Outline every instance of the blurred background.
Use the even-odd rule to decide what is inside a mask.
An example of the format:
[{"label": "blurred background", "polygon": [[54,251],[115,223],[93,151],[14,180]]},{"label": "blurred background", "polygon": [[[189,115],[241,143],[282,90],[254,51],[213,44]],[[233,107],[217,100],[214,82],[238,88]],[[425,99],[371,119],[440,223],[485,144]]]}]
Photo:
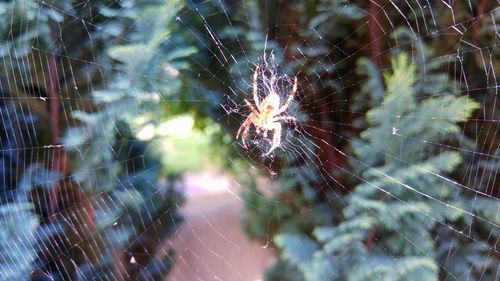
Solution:
[{"label": "blurred background", "polygon": [[[453,1],[347,0],[286,1],[236,0],[192,1],[170,0],[0,0],[0,280],[282,280],[299,281],[336,280],[500,280],[500,94],[500,6],[498,1],[476,0]],[[254,120],[270,111],[259,103],[272,94],[280,97],[280,107],[291,96],[291,103],[279,115],[291,118],[274,121],[283,129],[267,131]],[[238,130],[247,120],[248,134],[236,138]],[[295,77],[298,81],[295,96],[291,95]]]}]

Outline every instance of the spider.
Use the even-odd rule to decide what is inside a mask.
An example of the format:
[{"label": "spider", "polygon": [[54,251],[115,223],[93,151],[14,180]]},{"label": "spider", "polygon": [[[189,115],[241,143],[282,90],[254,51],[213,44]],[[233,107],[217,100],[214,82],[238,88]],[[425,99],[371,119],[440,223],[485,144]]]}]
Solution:
[{"label": "spider", "polygon": [[248,132],[252,124],[254,125],[258,134],[262,133],[263,137],[267,137],[267,131],[274,130],[272,145],[269,151],[263,155],[268,155],[281,144],[281,135],[282,125],[277,121],[286,120],[290,120],[295,121],[295,118],[287,115],[278,116],[286,110],[291,103],[296,93],[297,87],[297,77],[295,77],[293,86],[290,94],[284,105],[280,107],[280,97],[273,91],[260,102],[257,92],[257,79],[259,70],[259,66],[257,66],[253,75],[252,86],[253,84],[253,97],[256,107],[255,107],[246,99],[243,100],[252,111],[247,117],[238,130],[236,137],[237,140],[241,134],[241,138],[244,149],[248,149],[245,141]]}]

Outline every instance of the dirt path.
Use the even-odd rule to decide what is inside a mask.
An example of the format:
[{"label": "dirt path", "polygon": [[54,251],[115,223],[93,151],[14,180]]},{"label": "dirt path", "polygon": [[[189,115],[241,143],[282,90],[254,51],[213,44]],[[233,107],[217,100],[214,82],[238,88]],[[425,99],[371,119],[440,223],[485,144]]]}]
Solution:
[{"label": "dirt path", "polygon": [[[229,192],[227,188],[229,183],[229,179],[222,179],[218,176],[212,179],[205,174],[195,176],[194,184],[188,180],[188,198],[182,210],[186,220],[179,231],[169,243],[176,250],[177,256],[176,264],[170,273],[167,279],[172,281],[197,280],[226,280],[251,281],[262,280],[262,274],[267,266],[272,263],[272,256],[269,249],[264,249],[261,244],[249,242],[240,226],[240,217],[243,205],[242,201],[238,198],[238,194]],[[212,185],[211,190],[199,189],[206,184]]]}]

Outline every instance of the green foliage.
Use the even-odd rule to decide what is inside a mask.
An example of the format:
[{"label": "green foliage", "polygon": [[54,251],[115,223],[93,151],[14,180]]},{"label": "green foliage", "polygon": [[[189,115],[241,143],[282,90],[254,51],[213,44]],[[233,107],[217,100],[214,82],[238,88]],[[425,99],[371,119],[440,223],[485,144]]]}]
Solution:
[{"label": "green foliage", "polygon": [[[281,74],[298,75],[299,89],[293,108],[300,120],[297,131],[283,130],[286,141],[282,143],[286,156],[277,153],[274,159],[259,158],[260,149],[244,151],[241,155],[266,167],[264,174],[271,172],[273,188],[271,192],[261,191],[270,188],[266,183],[260,186],[253,180],[259,173],[231,157],[231,162],[241,165],[238,180],[246,180],[244,229],[251,236],[279,247],[276,264],[266,272],[266,280],[421,280],[481,278],[479,264],[488,265],[483,273],[496,271],[488,260],[488,236],[498,232],[468,213],[476,213],[490,222],[496,222],[494,200],[476,200],[478,194],[458,185],[466,174],[481,186],[484,181],[493,186],[498,180],[479,175],[497,175],[498,161],[477,161],[478,128],[465,123],[476,111],[485,84],[489,83],[490,102],[482,107],[492,119],[491,128],[496,126],[496,92],[498,83],[485,65],[498,52],[489,48],[498,44],[492,38],[480,48],[467,46],[472,25],[494,38],[496,10],[481,24],[477,23],[476,7],[465,7],[465,2],[454,3],[452,9],[431,2],[423,8],[418,2],[394,1],[387,5],[369,1],[244,1],[228,5],[224,2],[209,2],[196,6],[194,20],[199,35],[209,42],[198,47],[210,55],[201,58],[209,73],[198,80],[223,97],[230,97],[220,103],[247,109],[239,101],[249,95],[252,72],[265,54],[268,60],[272,52]],[[463,22],[467,33],[459,40],[446,31],[457,22]],[[224,130],[233,133],[244,117],[245,111],[241,111]],[[456,252],[466,256],[467,251],[474,257],[469,262],[450,257]],[[479,141],[494,148],[497,140],[488,128],[489,139]],[[475,70],[467,60],[472,53],[482,65]],[[469,228],[479,231],[468,238],[458,231]],[[470,269],[475,273],[465,277],[465,269]],[[226,17],[202,17],[220,14]],[[458,249],[460,244],[468,244],[464,249]],[[218,35],[212,40],[207,33]]]},{"label": "green foliage", "polygon": [[[197,50],[188,42],[178,41],[183,36],[174,22],[175,16],[184,5],[182,1],[159,3],[155,1],[125,1],[103,0],[84,5],[70,1],[27,1],[0,2],[0,14],[3,20],[0,26],[0,64],[6,72],[1,82],[2,102],[0,110],[2,118],[1,185],[0,218],[2,242],[0,253],[1,280],[22,280],[44,278],[59,280],[117,279],[119,274],[133,280],[161,279],[173,264],[173,253],[167,248],[164,255],[155,255],[160,243],[175,232],[182,220],[178,210],[183,198],[170,182],[159,178],[161,165],[151,147],[154,143],[137,139],[136,134],[145,124],[159,122],[164,112],[160,102],[179,96],[187,79],[181,73],[190,66],[185,59]],[[42,158],[51,167],[61,164],[65,176],[32,162]],[[62,112],[54,114],[50,94],[58,95]],[[54,117],[59,119],[60,131],[51,128]],[[12,218],[26,220],[22,228],[13,223]],[[64,152],[70,152],[71,164],[65,162]],[[5,84],[13,96],[4,96]],[[9,100],[20,100],[18,109]],[[46,62],[55,61],[54,72]],[[129,263],[133,257],[138,264]],[[55,89],[48,87],[53,82]]]},{"label": "green foliage", "polygon": [[[162,142],[140,140],[138,130],[185,112],[194,117],[195,128],[210,129],[209,115],[223,126],[230,112],[215,114],[226,96],[237,107],[248,94],[252,71],[262,60],[264,45],[268,62],[272,56],[280,74],[299,75],[299,93],[292,107],[301,124],[294,130],[284,130],[283,148],[301,147],[300,151],[265,160],[247,151],[243,154],[277,172],[272,180],[279,186],[271,196],[255,183],[256,173],[248,171],[246,163],[229,154],[231,165],[248,184],[243,225],[248,234],[278,247],[276,263],[266,272],[266,280],[493,280],[499,275],[493,237],[500,237],[498,210],[498,201],[456,185],[471,178],[481,194],[493,191],[498,181],[498,139],[489,128],[499,119],[497,102],[499,53],[495,36],[500,18],[498,9],[480,16],[476,1],[454,2],[452,9],[432,3],[423,8],[420,3],[396,0],[380,7],[373,1],[237,1],[228,5],[225,1],[191,2],[184,8],[184,1],[100,0],[88,5],[76,1],[0,1],[0,62],[13,97],[2,96],[3,100],[20,100],[19,106],[1,103],[0,111],[2,119],[0,170],[2,176],[0,210],[0,280],[25,280],[32,270],[40,270],[51,279],[115,279],[121,267],[132,280],[161,280],[172,264],[174,255],[169,249],[163,259],[155,257],[160,243],[176,230],[181,219],[177,209],[182,200],[170,181],[159,180],[161,172],[178,173],[183,167],[161,169],[155,146]],[[54,144],[48,122],[51,113],[45,102],[49,78],[56,82],[64,114],[59,123],[63,126],[62,147],[71,154],[71,164],[63,177],[32,161],[25,148],[37,159],[53,159],[51,148],[33,149]],[[489,129],[461,126],[479,106],[474,100],[483,100],[482,114]],[[48,219],[49,200],[45,200],[58,182],[62,186],[56,216]],[[197,155],[194,149],[187,154],[167,154],[166,164]],[[55,58],[58,77],[48,77],[45,62]],[[233,134],[244,114],[240,113],[224,130]],[[447,36],[441,31],[454,29],[467,31],[461,36]],[[393,55],[392,67],[382,75],[386,56]],[[227,136],[217,144],[232,148],[232,140]],[[335,147],[346,154],[324,158]],[[208,144],[196,138],[194,148],[203,150]],[[26,225],[15,226],[11,218],[26,220]],[[379,27],[381,38],[370,38]],[[39,120],[35,132],[29,131],[35,120]],[[322,133],[305,131],[301,126],[316,129]],[[224,48],[208,35],[213,32]],[[346,195],[330,189],[339,186]],[[188,64],[189,57],[199,65]],[[24,138],[29,133],[37,139]]]},{"label": "green foliage", "polygon": [[[375,163],[383,159],[387,161],[387,157],[396,155],[403,160],[420,160],[425,150],[429,145],[422,141],[422,136],[429,142],[441,140],[444,136],[459,132],[459,126],[455,123],[465,121],[472,111],[480,106],[466,97],[456,97],[449,95],[445,95],[435,98],[429,98],[418,104],[416,98],[413,87],[415,74],[415,66],[408,66],[408,56],[401,55],[392,64],[395,71],[390,75],[385,75],[387,88],[385,97],[382,103],[378,108],[371,110],[367,113],[368,122],[373,126],[362,133],[361,137],[369,142],[371,146],[355,146],[356,155],[363,156],[362,160],[368,163]],[[405,137],[405,147],[402,151],[399,138],[394,138],[394,134],[387,134],[395,128],[396,134]],[[432,116],[433,122],[428,122],[428,116]],[[379,156],[381,152],[389,156]],[[450,108],[443,110],[445,106]]]},{"label": "green foliage", "polygon": [[[9,58],[20,59],[26,56],[32,52],[31,47],[33,42],[39,43],[33,47],[45,46],[49,45],[50,33],[49,23],[52,21],[57,22],[62,22],[63,16],[57,10],[48,8],[49,7],[39,5],[38,1],[32,0],[25,0],[21,1],[12,1],[8,2],[4,1],[0,2],[0,16],[3,20],[4,24],[0,24],[0,58]],[[12,63],[11,67],[16,67],[16,63]],[[42,40],[37,40],[39,38]]]},{"label": "green foliage", "polygon": [[[243,226],[250,237],[274,244],[279,248],[276,264],[266,272],[266,280],[421,280],[481,278],[479,264],[483,264],[483,274],[496,271],[488,258],[492,245],[487,236],[496,234],[497,230],[472,217],[469,213],[479,214],[490,222],[496,222],[494,199],[471,201],[480,196],[458,184],[466,174],[475,174],[474,182],[494,184],[499,180],[476,175],[495,175],[499,161],[478,161],[476,156],[478,131],[476,126],[469,135],[464,133],[473,122],[464,124],[480,106],[477,102],[486,83],[491,83],[487,90],[491,102],[481,109],[490,112],[492,128],[496,126],[496,92],[498,83],[484,65],[499,52],[489,48],[498,44],[492,38],[480,48],[467,46],[470,24],[493,37],[497,13],[495,9],[481,27],[477,21],[476,7],[465,7],[466,3],[458,2],[450,8],[431,3],[423,7],[418,2],[394,1],[387,5],[369,1],[245,1],[228,5],[222,2],[197,5],[198,32],[208,38],[208,52],[203,65],[208,65],[209,79],[199,80],[221,94],[231,90],[229,103],[239,106],[240,98],[248,96],[252,71],[267,50],[266,59],[273,53],[281,74],[298,75],[299,90],[295,109],[309,118],[300,118],[298,134],[284,130],[283,135],[291,134],[282,145],[287,156],[276,155],[274,159],[261,159],[254,150],[244,151],[243,156],[268,168],[277,187],[270,193],[261,191],[270,186],[258,186],[253,179],[258,173],[241,168],[239,179],[247,180]],[[445,31],[461,21],[467,31],[460,41]],[[239,112],[236,124],[222,128],[234,133],[245,113]],[[498,139],[488,130],[489,139],[479,141],[494,147]],[[470,53],[483,65],[477,69],[471,68]],[[470,228],[479,231],[468,238],[458,231]],[[208,32],[216,34],[221,44],[208,36]],[[225,17],[199,17],[224,13]],[[287,153],[287,145],[300,148]],[[475,273],[466,277],[467,268]],[[466,253],[474,257],[465,262]],[[464,254],[455,260],[453,253]],[[220,61],[211,65],[210,59]]]},{"label": "green foliage", "polygon": [[[32,211],[32,206],[30,202],[27,202],[27,196],[26,192],[30,191],[31,185],[24,184],[24,191],[19,186],[19,181],[23,180],[23,176],[19,176],[16,167],[23,167],[25,163],[24,153],[16,152],[27,143],[26,136],[29,132],[27,129],[32,123],[32,118],[23,114],[15,107],[13,103],[7,100],[8,94],[0,80],[0,119],[3,120],[0,131],[0,174],[2,178],[0,186],[0,280],[26,280],[33,268],[36,252],[33,248],[36,241],[34,235],[38,222],[38,218]],[[20,241],[20,245],[14,245],[11,241]],[[16,223],[20,221],[26,222],[22,224]],[[13,122],[15,118],[18,122]]]},{"label": "green foliage", "polygon": [[59,174],[47,170],[30,158],[24,148],[30,145],[31,139],[35,129],[34,120],[36,116],[26,114],[10,100],[7,92],[0,83],[0,120],[2,120],[0,134],[0,174],[2,178],[0,185],[0,280],[27,280],[35,267],[37,255],[37,231],[39,224],[39,216],[35,213],[30,194],[34,188],[39,188],[45,191],[50,191],[59,177]]},{"label": "green foliage", "polygon": [[[174,233],[181,221],[178,211],[178,206],[182,199],[171,183],[159,184],[157,180],[159,164],[157,157],[151,154],[149,144],[134,137],[135,129],[161,119],[161,111],[158,104],[161,100],[170,99],[180,91],[182,80],[176,75],[186,65],[181,62],[194,52],[195,48],[174,46],[170,43],[174,28],[172,22],[176,14],[182,6],[181,1],[171,1],[167,4],[143,3],[136,3],[133,23],[134,29],[126,35],[130,43],[110,47],[108,54],[114,61],[116,71],[107,83],[107,87],[92,92],[92,99],[98,107],[94,112],[74,111],[72,116],[81,122],[81,126],[69,128],[62,141],[69,151],[73,152],[75,178],[88,192],[120,204],[105,204],[96,209],[96,221],[99,237],[110,237],[114,239],[102,239],[105,251],[100,251],[95,262],[87,264],[79,277],[84,278],[95,276],[114,276],[115,266],[113,258],[114,251],[125,251],[123,263],[135,258],[141,266],[127,265],[126,269],[131,279],[137,280],[159,278],[166,273],[172,264],[172,252],[162,258],[163,262],[152,257],[162,241]],[[117,14],[127,18],[132,16],[125,12]],[[144,32],[146,25],[149,32]]]},{"label": "green foliage", "polygon": [[[357,68],[358,74],[362,75],[367,77],[365,82],[361,85],[360,89],[360,93],[358,95],[358,99],[364,102],[354,102],[351,107],[352,110],[359,112],[362,110],[367,110],[374,107],[380,103],[383,97],[385,90],[385,86],[383,82],[383,78],[374,62],[367,58],[360,58],[357,62]],[[362,121],[364,124],[364,120],[356,120],[359,122]]]},{"label": "green foliage", "polygon": [[[0,267],[1,269],[0,280],[28,280],[30,274],[33,269],[36,256],[36,251],[33,250],[36,243],[35,232],[39,223],[37,216],[33,214],[32,207],[30,203],[7,203],[0,206]],[[14,222],[24,222],[20,224]],[[16,241],[15,245],[12,241]]]},{"label": "green foliage", "polygon": [[283,250],[283,258],[293,265],[297,266],[304,277],[304,280],[335,280],[338,276],[339,273],[337,268],[331,266],[332,261],[329,256],[321,252],[319,243],[305,236],[294,234],[280,234],[274,237],[275,244]]},{"label": "green foliage", "polygon": [[[353,143],[353,149],[357,157],[353,162],[364,167],[358,176],[362,182],[346,197],[347,205],[342,211],[344,220],[336,226],[316,227],[312,236],[282,233],[275,237],[275,244],[282,250],[281,261],[296,267],[302,272],[302,280],[366,280],[375,278],[379,280],[438,280],[443,261],[431,233],[445,221],[458,221],[466,218],[457,187],[431,174],[450,174],[461,161],[460,155],[452,151],[435,151],[435,146],[428,144],[441,141],[446,136],[451,137],[458,129],[457,123],[465,121],[478,106],[477,102],[461,97],[447,95],[417,100],[416,90],[416,67],[410,63],[404,52],[392,60],[392,71],[384,74],[386,89],[380,105],[367,113],[367,120],[370,127],[361,134],[361,139]],[[428,122],[426,116],[436,116],[435,122]]]}]

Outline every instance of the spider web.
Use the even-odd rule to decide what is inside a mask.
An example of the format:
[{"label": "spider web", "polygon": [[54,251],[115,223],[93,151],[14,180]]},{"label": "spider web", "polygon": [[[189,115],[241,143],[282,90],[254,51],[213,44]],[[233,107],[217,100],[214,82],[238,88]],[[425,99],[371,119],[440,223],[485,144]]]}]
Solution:
[{"label": "spider web", "polygon": [[[476,1],[450,2],[414,1],[371,1],[367,4],[336,0],[329,12],[329,2],[310,3],[278,1],[190,1],[176,15],[174,24],[200,52],[187,58],[189,68],[166,66],[167,77],[190,76],[185,96],[171,98],[167,95],[145,97],[143,84],[128,85],[146,99],[157,100],[155,107],[177,108],[186,105],[210,117],[230,140],[222,143],[218,157],[226,160],[238,173],[226,174],[229,183],[223,191],[252,211],[279,220],[279,211],[266,209],[241,194],[249,194],[275,204],[289,203],[290,199],[272,196],[286,191],[302,175],[314,175],[310,197],[326,197],[319,206],[302,205],[301,213],[314,214],[329,205],[345,206],[356,182],[376,189],[389,198],[411,209],[413,203],[360,172],[364,170],[427,200],[449,212],[457,212],[467,218],[465,224],[457,226],[436,214],[414,210],[437,228],[447,230],[445,234],[434,233],[432,238],[437,245],[448,235],[459,241],[473,241],[487,253],[489,263],[467,267],[463,272],[483,269],[481,280],[496,280],[500,276],[498,240],[499,226],[498,188],[499,152],[498,134],[500,119],[498,106],[498,23],[500,12],[498,2]],[[110,173],[112,182],[96,184],[84,201],[74,201],[83,194],[63,192],[57,206],[51,192],[29,193],[23,188],[4,188],[1,203],[5,206],[15,198],[27,196],[25,200],[50,207],[34,210],[40,220],[37,225],[27,214],[2,208],[6,233],[15,233],[3,246],[8,251],[19,249],[35,249],[35,255],[14,258],[2,252],[0,280],[11,274],[10,263],[20,272],[27,266],[33,280],[70,280],[70,272],[82,280],[120,280],[134,277],[113,272],[100,275],[104,255],[118,255],[107,241],[114,239],[107,228],[91,223],[90,209],[109,218],[111,227],[126,227],[140,221],[153,220],[135,231],[121,258],[138,267],[142,280],[157,280],[153,269],[140,265],[143,257],[170,256],[169,247],[162,247],[157,254],[136,250],[146,235],[166,245],[160,230],[179,223],[173,209],[177,210],[182,200],[174,193],[165,195],[164,181],[145,183],[152,191],[144,195],[147,210],[139,213],[127,202],[144,188],[145,182],[122,181],[112,163],[82,168],[78,171],[64,171],[64,153],[76,153],[83,162],[91,157],[88,151],[78,151],[58,138],[44,136],[43,129],[61,134],[71,127],[83,127],[73,113],[85,110],[102,99],[88,94],[117,83],[108,76],[110,71],[137,77],[141,81],[173,83],[169,78],[151,76],[140,71],[117,67],[97,53],[83,59],[73,43],[64,41],[62,34],[76,25],[90,44],[101,44],[100,34],[117,34],[116,42],[135,43],[105,23],[114,19],[111,8],[134,9],[135,1],[77,1],[61,4],[49,1],[18,1],[62,15],[66,20],[52,19],[51,48],[40,48],[37,40],[27,44],[34,53],[17,45],[6,46],[18,30],[43,32],[44,12],[38,12],[3,25],[9,36],[0,43],[5,81],[1,85],[2,95],[3,158],[15,153],[21,161],[2,168],[4,186],[25,174],[34,185],[46,190],[62,181],[61,190],[70,189],[70,181]],[[436,151],[456,151],[464,158],[452,174],[428,167],[389,150],[364,142],[364,148],[376,150],[392,161],[415,169],[440,183],[471,195],[472,200],[456,205],[404,181],[354,152],[360,133],[374,126],[366,122],[368,110],[383,105],[380,87],[373,78],[393,71],[389,59],[401,52],[408,52],[410,64],[418,68],[420,99],[450,95],[467,97],[481,105],[465,122],[459,122],[458,142],[445,135],[436,141],[400,133],[403,129],[391,125],[385,134],[395,137],[401,149],[417,144],[430,145],[433,150],[420,152],[426,159]],[[173,230],[173,238],[189,244],[189,235],[200,242],[202,249],[184,247],[173,260],[186,266],[188,275],[174,274],[175,281],[212,278],[224,280],[252,280],[236,257],[226,256],[226,247],[241,250],[246,246],[235,241],[215,223],[222,217],[207,217],[201,219],[218,238],[219,244],[207,239],[202,230],[188,220],[185,226],[189,233]],[[282,121],[281,143],[271,154],[265,155],[272,145],[273,131],[260,135],[252,124],[247,137],[248,149],[234,138],[239,127],[251,111],[244,103],[245,98],[255,105],[252,95],[252,76],[257,64],[261,70],[256,81],[261,101],[272,92],[280,95],[281,105],[285,102],[297,76],[298,90],[292,103],[283,114],[294,117],[297,121]],[[158,154],[156,149],[133,150],[123,138],[103,141],[91,138],[96,134],[123,134],[119,116],[105,105],[99,108],[114,120],[112,129],[97,124],[83,133],[98,147],[107,147],[130,174],[152,171],[162,165],[146,166],[147,158]],[[438,263],[440,274],[450,280],[477,280],[467,276],[454,276],[447,267],[457,253],[450,251],[444,263]],[[154,217],[153,203],[170,195],[174,203]],[[86,75],[72,69],[84,69],[99,76],[102,84],[89,75],[85,89],[80,89],[75,81]],[[278,231],[269,227],[264,235],[263,247],[277,251],[273,237]],[[475,211],[484,198],[496,203],[488,215]],[[31,226],[31,235],[21,235],[15,232],[17,221],[24,220]],[[108,185],[127,185],[123,197],[108,195]],[[438,85],[441,78],[437,70],[453,79],[441,89],[426,89],[425,85]],[[166,58],[169,54],[144,46],[142,54]],[[181,52],[186,46],[167,36],[168,48]],[[419,240],[399,231],[395,236],[417,247]],[[415,122],[436,122],[440,115],[415,116]],[[36,114],[46,106],[49,112],[58,111],[60,120],[50,121],[50,115]],[[68,247],[46,243],[44,239],[54,233],[60,233],[54,244],[68,242]],[[88,15],[96,6],[110,18],[103,23],[96,14]],[[486,225],[487,232],[478,236],[472,229],[478,223]],[[427,45],[443,39],[441,51],[431,51]],[[63,231],[42,226],[61,219],[66,224],[57,224]],[[137,116],[147,116],[151,107],[138,108]],[[169,263],[158,259],[158,270],[169,269]],[[140,122],[130,129],[143,132],[147,125]],[[64,249],[60,254],[45,256],[49,249]],[[67,73],[63,78],[52,80],[54,72]],[[28,133],[21,139],[15,134],[22,129]],[[311,18],[320,13],[329,14],[329,18]],[[371,58],[372,64],[359,63],[362,58]],[[118,205],[126,212],[115,216]],[[15,19],[15,13],[8,10],[4,13]],[[70,263],[56,263],[62,256]],[[93,247],[105,249],[101,252],[92,252]],[[291,203],[301,205],[300,200],[293,198]],[[278,221],[278,229],[288,226]],[[104,243],[90,246],[96,239]],[[217,269],[209,260],[219,262]],[[366,210],[377,216],[372,207]],[[40,73],[31,69],[47,69]],[[129,26],[131,32],[138,26]]]},{"label": "spider web", "polygon": [[[476,127],[475,135],[496,133],[498,128],[497,89],[493,46],[480,46],[474,34],[487,16],[494,21],[498,5],[487,11],[477,11],[476,3],[468,2],[468,7],[474,16],[457,21],[459,6],[444,2],[437,4],[421,1],[410,4],[389,2],[383,5],[373,2],[361,12],[368,20],[349,31],[340,39],[329,41],[328,34],[336,29],[335,23],[317,28],[302,25],[298,15],[286,25],[279,21],[282,2],[263,5],[263,25],[258,24],[255,6],[243,4],[232,6],[219,2],[214,12],[205,6],[213,6],[207,3],[194,7],[194,13],[200,17],[207,34],[206,40],[213,44],[213,56],[224,65],[251,65],[266,60],[268,46],[274,44],[270,69],[274,72],[274,56],[279,57],[277,64],[282,68],[278,73],[283,73],[284,81],[295,75],[299,77],[299,89],[295,104],[287,113],[298,118],[298,123],[286,127],[282,135],[282,142],[278,151],[268,159],[262,154],[270,144],[268,139],[254,132],[250,139],[254,146],[249,149],[241,149],[239,155],[249,160],[252,165],[266,169],[271,177],[280,176],[283,166],[276,165],[275,156],[283,163],[301,162],[305,166],[313,166],[320,171],[322,184],[316,190],[341,190],[350,194],[351,189],[343,183],[342,179],[346,174],[378,189],[383,193],[407,205],[412,205],[369,180],[355,174],[334,160],[343,159],[372,171],[394,182],[439,204],[466,214],[473,220],[485,222],[493,228],[491,236],[498,227],[497,222],[469,211],[475,206],[452,206],[441,200],[399,180],[370,163],[358,159],[348,147],[353,141],[348,132],[369,128],[358,125],[354,118],[344,118],[345,115],[363,116],[366,112],[354,110],[348,106],[361,98],[350,95],[349,91],[367,83],[367,78],[358,76],[361,66],[355,63],[361,53],[371,53],[372,60],[379,63],[386,56],[402,50],[411,52],[412,63],[422,68],[424,81],[433,79],[425,69],[436,63],[445,62],[444,69],[455,77],[451,91],[477,100],[483,106],[481,114],[471,118],[463,128],[464,132],[467,126]],[[439,150],[451,149],[469,155],[469,163],[462,167],[463,174],[459,181],[438,171],[429,170],[407,161],[399,155],[380,151],[397,162],[419,168],[429,175],[451,184],[455,187],[497,201],[498,190],[494,188],[497,175],[495,169],[481,172],[473,168],[475,159],[491,160],[498,167],[496,151],[499,145],[485,139],[475,141],[478,146],[465,148],[459,144],[447,144],[444,138],[431,144]],[[242,121],[249,111],[241,102],[244,97],[250,98],[251,70],[243,72],[238,68],[227,67],[230,77],[222,83],[231,85],[223,106],[227,116],[219,117],[222,123],[228,118]],[[424,46],[425,42],[445,36],[455,37],[446,53],[438,55],[428,52]],[[462,229],[440,220],[431,214],[424,214],[428,219],[452,230],[454,235],[476,241],[470,232],[471,224]],[[343,43],[352,38],[364,39],[358,34],[371,33],[370,43],[365,43],[354,52],[350,53]],[[413,141],[424,143],[429,141],[423,136],[418,138],[399,134],[396,126],[386,132],[400,137],[402,150]],[[238,16],[233,16],[242,5],[244,10],[242,18],[248,22],[250,34],[244,35],[235,27]],[[475,73],[468,73],[467,63],[469,55],[477,57],[481,63]],[[442,24],[436,17],[434,11],[443,11],[451,16],[453,23]],[[215,30],[221,11],[230,28],[219,32]],[[398,37],[393,35],[405,29],[411,35],[409,40],[398,41]],[[352,3],[344,2],[335,7],[347,13],[353,9]],[[284,82],[280,92],[283,100],[289,91],[290,83]],[[325,46],[333,51],[318,55],[313,52]],[[494,28],[489,30],[492,37],[497,38],[499,32]],[[422,117],[430,122],[440,117],[431,115]],[[483,244],[494,257],[495,248]],[[476,84],[470,81],[480,77],[483,83]],[[451,94],[450,89],[444,89],[439,95]],[[264,89],[260,92],[261,98],[270,93]],[[391,71],[387,64],[379,73]],[[486,153],[477,147],[491,147]],[[461,280],[462,276],[452,276],[450,280]],[[446,271],[446,264],[440,264],[440,270]],[[224,37],[231,37],[232,41],[224,42]],[[409,240],[403,233],[399,233],[402,239]],[[274,37],[271,43],[267,38],[270,34]],[[251,48],[259,42],[263,47]],[[478,97],[480,90],[488,93]],[[495,270],[493,276],[498,276],[498,266]],[[486,110],[488,102],[493,107]],[[234,37],[226,35],[232,32]]]}]

